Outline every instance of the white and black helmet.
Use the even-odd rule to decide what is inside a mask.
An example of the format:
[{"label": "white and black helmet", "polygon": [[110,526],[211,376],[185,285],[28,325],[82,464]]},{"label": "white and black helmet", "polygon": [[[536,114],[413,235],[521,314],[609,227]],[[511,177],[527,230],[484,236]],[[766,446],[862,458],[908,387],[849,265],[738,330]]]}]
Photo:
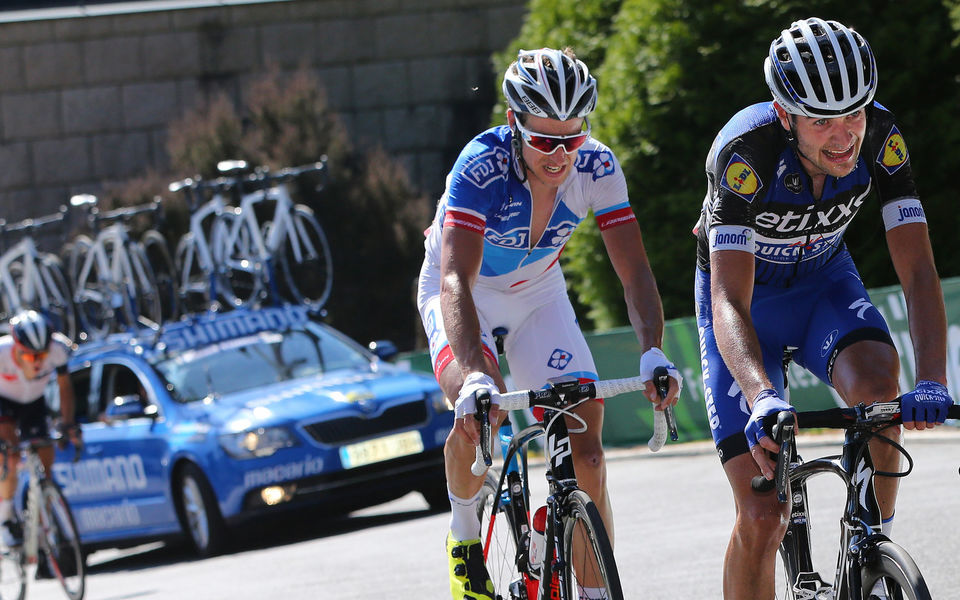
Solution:
[{"label": "white and black helmet", "polygon": [[52,329],[46,317],[33,310],[22,310],[9,320],[10,333],[16,342],[32,352],[43,352],[47,350],[52,338]]},{"label": "white and black helmet", "polygon": [[571,118],[585,117],[595,108],[597,96],[596,80],[583,62],[566,54],[560,50],[544,48],[537,50],[520,50],[516,61],[505,72],[502,88],[510,108],[515,112],[564,121]]},{"label": "white and black helmet", "polygon": [[841,117],[861,109],[872,101],[877,86],[877,74],[874,56],[866,40],[858,33],[835,21],[825,21],[817,17],[795,22],[771,43],[768,56],[764,62],[765,79],[775,99],[788,113],[817,118]]}]

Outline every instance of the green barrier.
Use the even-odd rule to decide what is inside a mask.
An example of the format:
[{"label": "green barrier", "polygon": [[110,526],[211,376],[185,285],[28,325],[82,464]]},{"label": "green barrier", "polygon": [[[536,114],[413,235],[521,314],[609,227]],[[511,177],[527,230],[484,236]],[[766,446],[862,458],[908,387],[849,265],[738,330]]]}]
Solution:
[{"label": "green barrier", "polygon": [[[677,366],[684,378],[684,387],[676,411],[680,441],[710,439],[710,430],[705,406],[700,364],[699,338],[694,317],[670,320],[665,325],[663,350]],[[653,414],[649,403],[637,392],[611,399],[606,404],[603,433],[605,446],[643,445],[653,432]],[[640,348],[632,328],[627,327],[585,335],[602,379],[629,377],[638,374]],[[901,359],[900,391],[913,389],[915,372],[913,351],[909,333],[904,299],[899,285],[869,291],[871,300],[885,317]],[[948,383],[953,397],[958,398],[957,386],[960,381],[960,277],[942,281],[948,320]],[[805,410],[814,410],[836,406],[840,402],[836,392],[793,363],[789,371],[791,403]],[[415,370],[432,371],[426,352],[402,355],[400,361]]]}]

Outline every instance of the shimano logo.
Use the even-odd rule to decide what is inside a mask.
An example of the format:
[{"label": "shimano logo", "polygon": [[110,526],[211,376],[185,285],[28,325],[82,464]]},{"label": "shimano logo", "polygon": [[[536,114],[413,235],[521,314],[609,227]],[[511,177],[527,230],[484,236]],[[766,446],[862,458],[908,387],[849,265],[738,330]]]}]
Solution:
[{"label": "shimano logo", "polygon": [[307,307],[298,305],[286,305],[282,307],[273,307],[249,311],[235,311],[217,314],[212,317],[202,317],[194,320],[178,322],[163,332],[162,339],[168,351],[174,351],[203,346],[249,335],[263,331],[284,330],[304,325],[309,320]]},{"label": "shimano logo", "polygon": [[925,219],[925,215],[921,206],[907,206],[909,207],[898,206],[898,217],[897,222],[902,222],[908,219],[913,218]]}]

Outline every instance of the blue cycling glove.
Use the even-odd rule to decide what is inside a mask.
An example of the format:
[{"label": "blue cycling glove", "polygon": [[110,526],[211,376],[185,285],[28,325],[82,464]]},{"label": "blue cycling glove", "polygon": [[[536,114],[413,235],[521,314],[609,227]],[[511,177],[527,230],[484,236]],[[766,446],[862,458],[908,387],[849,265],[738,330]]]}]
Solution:
[{"label": "blue cycling glove", "polygon": [[744,430],[750,450],[758,443],[761,438],[766,437],[767,433],[763,426],[763,417],[785,411],[797,412],[792,406],[781,398],[775,390],[767,389],[760,392],[754,400],[751,415]]},{"label": "blue cycling glove", "polygon": [[901,398],[901,414],[903,422],[913,422],[920,421],[930,423],[943,423],[947,416],[948,409],[953,403],[947,388],[939,382],[927,380],[920,380],[913,391],[903,394]]}]

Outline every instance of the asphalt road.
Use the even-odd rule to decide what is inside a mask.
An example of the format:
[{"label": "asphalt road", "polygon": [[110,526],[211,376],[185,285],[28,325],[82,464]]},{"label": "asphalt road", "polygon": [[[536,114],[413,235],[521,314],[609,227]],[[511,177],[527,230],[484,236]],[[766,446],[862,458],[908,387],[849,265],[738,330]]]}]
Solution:
[{"label": "asphalt road", "polygon": [[[420,496],[412,494],[397,501],[340,518],[317,518],[314,514],[263,521],[238,533],[232,552],[209,560],[194,560],[184,550],[157,545],[124,552],[106,551],[92,554],[87,598],[91,600],[217,599],[278,598],[286,600],[329,598],[341,600],[428,599],[445,600],[449,595],[443,546],[448,515],[429,511]],[[670,444],[656,456],[643,449],[608,452],[610,487],[616,519],[616,556],[628,599],[719,599],[723,556],[733,520],[732,496],[710,443]],[[907,445],[916,462],[914,473],[902,481],[893,538],[910,551],[923,572],[935,598],[960,598],[960,570],[956,565],[960,544],[955,525],[960,499],[960,430],[942,428],[933,434],[908,434]],[[813,479],[810,485],[814,542],[822,573],[832,572],[842,496],[840,485],[829,476]],[[801,454],[808,458],[839,452],[839,438],[832,435],[802,439]],[[64,598],[54,582],[36,582],[28,599]],[[541,497],[545,488],[537,478],[533,495]]]}]

